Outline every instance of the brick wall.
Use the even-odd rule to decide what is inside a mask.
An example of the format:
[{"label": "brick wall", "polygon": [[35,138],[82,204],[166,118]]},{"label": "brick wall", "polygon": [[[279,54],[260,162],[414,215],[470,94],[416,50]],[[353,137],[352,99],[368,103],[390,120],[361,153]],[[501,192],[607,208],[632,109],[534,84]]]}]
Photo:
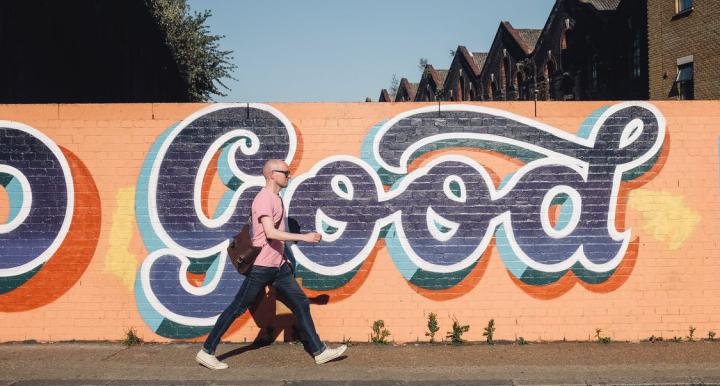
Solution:
[{"label": "brick wall", "polygon": [[[0,306],[0,341],[119,340],[131,326],[147,341],[200,340],[242,282],[221,253],[226,242],[246,219],[247,207],[261,180],[258,172],[264,158],[284,158],[290,163],[294,178],[283,196],[292,227],[323,231],[324,243],[291,247],[300,281],[314,303],[312,310],[322,339],[367,341],[374,321],[382,319],[396,341],[424,340],[428,313],[438,314],[441,335],[451,329],[452,317],[471,326],[466,338],[481,341],[484,326],[494,318],[497,340],[585,340],[594,337],[596,327],[615,340],[639,340],[652,336],[685,336],[692,324],[698,336],[720,329],[720,254],[718,246],[718,129],[720,101],[636,103],[590,102],[487,103],[457,105],[428,103],[297,103],[262,105],[133,104],[121,105],[0,105]],[[236,323],[225,339],[243,342],[271,332],[280,339],[292,339],[292,317],[271,292]]]},{"label": "brick wall", "polygon": [[669,95],[677,74],[677,60],[690,55],[694,56],[694,89],[695,99],[716,99],[720,98],[720,43],[720,8],[716,0],[693,0],[693,10],[685,15],[676,15],[676,1],[649,0],[648,5],[649,62],[650,98],[654,100],[675,99]]}]

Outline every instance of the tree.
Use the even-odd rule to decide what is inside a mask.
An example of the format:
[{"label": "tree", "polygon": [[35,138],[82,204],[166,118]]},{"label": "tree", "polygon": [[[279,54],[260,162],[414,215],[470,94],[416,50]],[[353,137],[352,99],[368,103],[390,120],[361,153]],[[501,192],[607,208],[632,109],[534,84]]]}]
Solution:
[{"label": "tree", "polygon": [[390,86],[388,90],[390,94],[395,95],[396,95],[399,87],[399,81],[396,74],[393,74],[392,77]]},{"label": "tree", "polygon": [[424,71],[428,63],[428,59],[426,58],[421,57],[418,62],[418,68],[422,71]]},{"label": "tree", "polygon": [[190,97],[192,101],[208,101],[213,94],[222,96],[226,96],[218,87],[229,90],[222,79],[235,79],[230,74],[237,67],[231,63],[232,57],[232,51],[224,51],[219,48],[218,41],[225,37],[221,35],[212,35],[205,23],[211,15],[211,11],[207,10],[190,14],[190,10],[186,0],[144,0],[159,26],[164,38],[178,65],[179,70],[187,82]]}]

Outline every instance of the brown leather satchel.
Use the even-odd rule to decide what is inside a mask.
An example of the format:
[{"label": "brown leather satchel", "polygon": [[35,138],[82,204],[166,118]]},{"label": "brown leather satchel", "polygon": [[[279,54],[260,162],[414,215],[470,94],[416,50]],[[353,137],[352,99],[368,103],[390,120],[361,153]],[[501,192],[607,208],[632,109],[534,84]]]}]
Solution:
[{"label": "brown leather satchel", "polygon": [[231,241],[227,249],[228,256],[239,273],[246,274],[250,271],[257,257],[262,249],[262,247],[254,247],[250,233],[250,220],[243,227],[240,233],[235,236]]},{"label": "brown leather satchel", "polygon": [[[240,233],[233,237],[227,249],[228,256],[231,260],[231,262],[240,274],[246,275],[251,269],[257,257],[262,249],[262,247],[257,247],[253,245],[252,240],[251,229],[252,217],[251,215],[247,222],[243,227]],[[275,224],[275,228],[279,227],[282,217],[279,223]],[[272,240],[266,239],[266,243],[268,243]]]}]

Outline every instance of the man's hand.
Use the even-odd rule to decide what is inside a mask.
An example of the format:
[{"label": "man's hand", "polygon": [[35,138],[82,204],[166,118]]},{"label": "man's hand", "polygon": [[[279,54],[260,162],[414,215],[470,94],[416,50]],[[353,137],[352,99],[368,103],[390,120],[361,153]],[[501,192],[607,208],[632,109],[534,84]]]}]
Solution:
[{"label": "man's hand", "polygon": [[310,243],[317,243],[321,241],[322,237],[319,233],[315,232],[311,232],[309,233],[303,234],[303,241]]}]

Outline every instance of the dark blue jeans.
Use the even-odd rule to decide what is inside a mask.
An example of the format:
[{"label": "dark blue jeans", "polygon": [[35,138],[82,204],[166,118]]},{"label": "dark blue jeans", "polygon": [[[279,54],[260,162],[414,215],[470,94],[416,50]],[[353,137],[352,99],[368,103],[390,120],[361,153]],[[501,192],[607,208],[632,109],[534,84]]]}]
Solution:
[{"label": "dark blue jeans", "polygon": [[310,313],[309,300],[296,281],[289,263],[285,263],[279,268],[254,266],[245,279],[233,301],[219,317],[203,346],[204,351],[210,354],[214,354],[222,336],[228,329],[234,320],[244,313],[266,285],[271,284],[289,303],[288,305],[295,315],[300,328],[305,334],[309,348],[314,357],[326,348],[318,336]]}]

